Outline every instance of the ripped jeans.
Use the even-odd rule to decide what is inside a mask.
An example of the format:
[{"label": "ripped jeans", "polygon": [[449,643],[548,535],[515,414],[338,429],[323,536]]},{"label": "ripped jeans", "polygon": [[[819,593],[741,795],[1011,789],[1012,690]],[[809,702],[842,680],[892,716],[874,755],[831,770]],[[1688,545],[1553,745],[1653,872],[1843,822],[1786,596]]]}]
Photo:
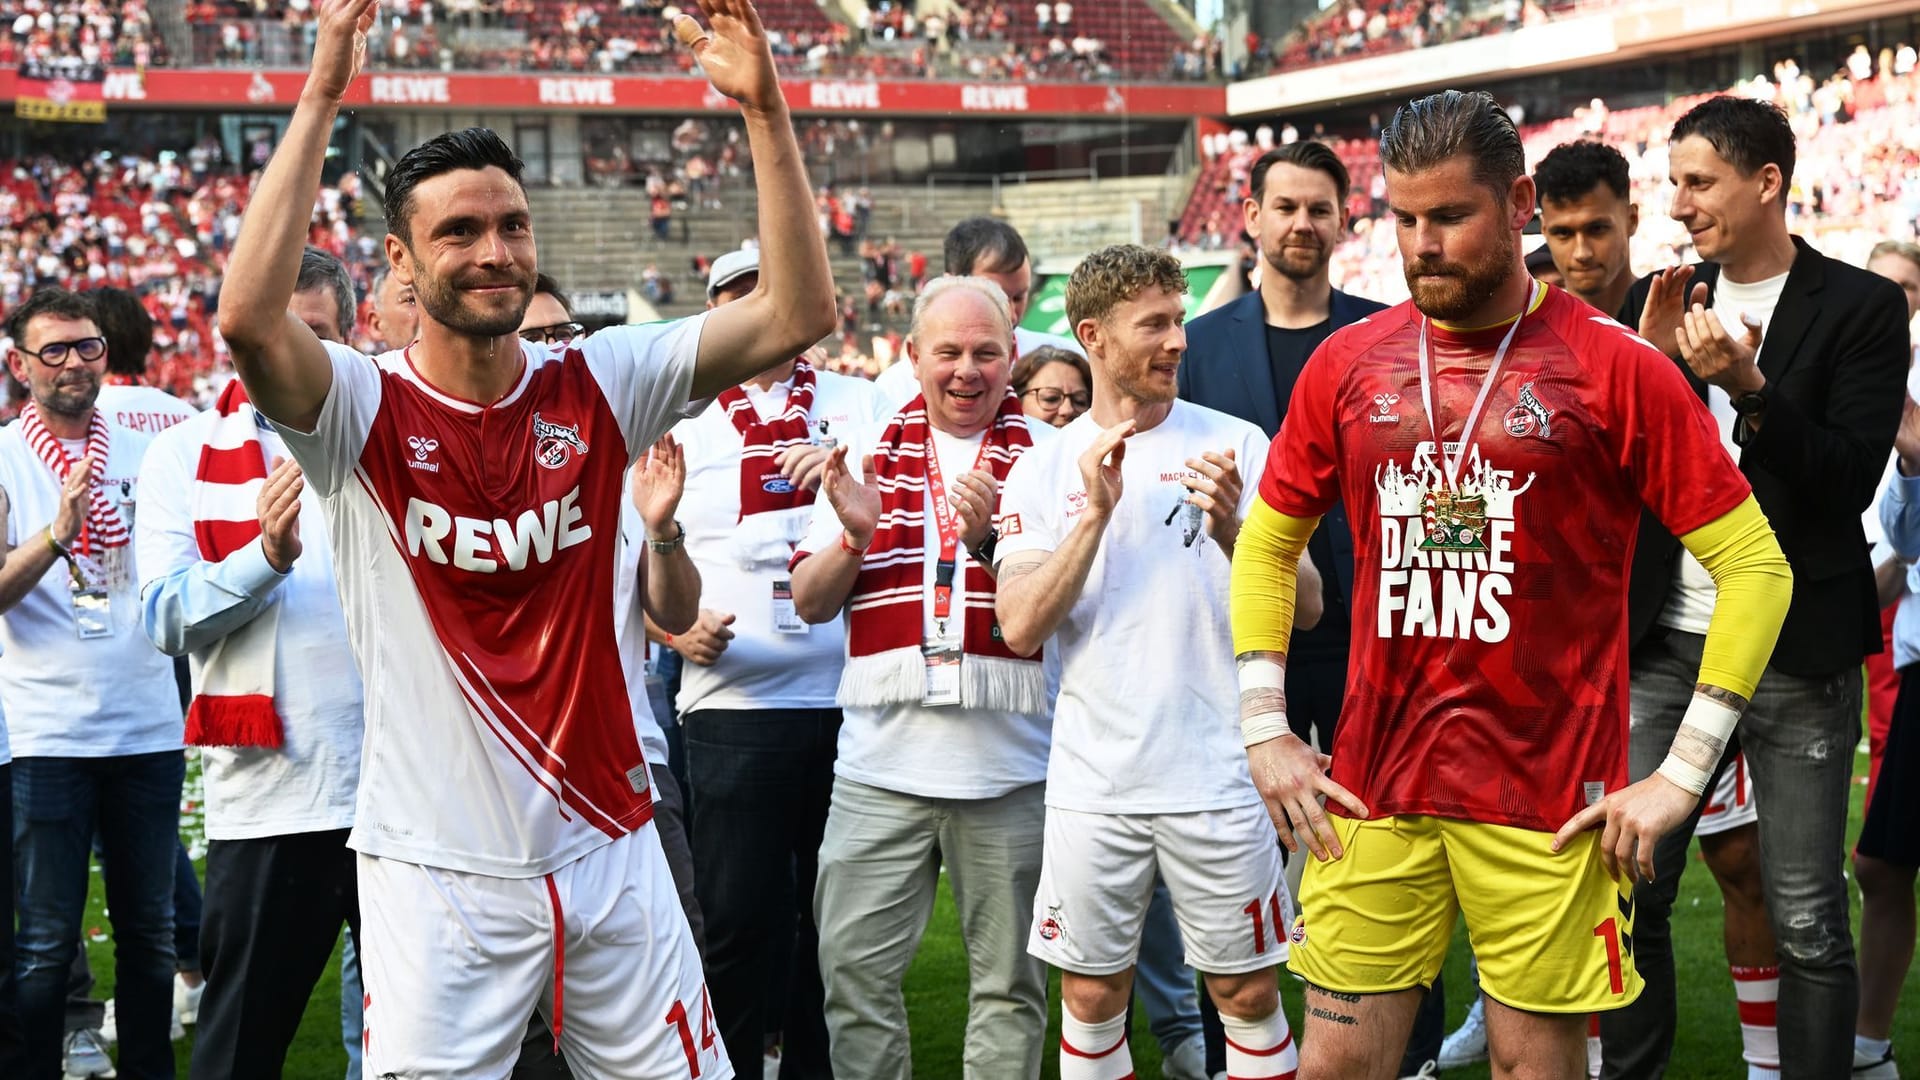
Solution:
[{"label": "ripped jeans", "polygon": [[[1804,679],[1767,668],[1735,736],[1752,772],[1765,895],[1780,957],[1778,1030],[1782,1080],[1818,1080],[1849,1075],[1858,987],[1844,871],[1848,800],[1856,744],[1860,737],[1862,678],[1858,666],[1831,676]],[[1636,887],[1632,956],[1647,986],[1633,1006],[1602,1015],[1603,1077],[1654,1080],[1664,1075],[1675,1029],[1675,974],[1669,920],[1699,807],[1690,818],[1661,841],[1656,851],[1656,881]],[[1652,774],[1665,758],[1696,684],[1705,639],[1700,635],[1668,630],[1645,640],[1632,656],[1630,774],[1635,782]]]}]

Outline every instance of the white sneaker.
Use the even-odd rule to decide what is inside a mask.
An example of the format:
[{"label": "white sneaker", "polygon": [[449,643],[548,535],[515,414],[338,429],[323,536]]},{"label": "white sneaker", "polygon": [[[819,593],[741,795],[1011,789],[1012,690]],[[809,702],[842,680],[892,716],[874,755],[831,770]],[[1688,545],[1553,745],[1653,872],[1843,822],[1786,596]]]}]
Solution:
[{"label": "white sneaker", "polygon": [[[105,1002],[102,1026],[96,1033],[105,1045],[115,1045],[118,1040],[116,999],[109,999]],[[185,1039],[186,1033],[177,1005],[170,1021],[169,1036],[171,1041],[177,1042]],[[197,996],[195,1000],[197,1006]]]},{"label": "white sneaker", "polygon": [[1401,1079],[1402,1080],[1438,1080],[1438,1060],[1430,1059],[1422,1064],[1417,1072]]},{"label": "white sneaker", "polygon": [[1162,1074],[1165,1080],[1210,1080],[1205,1068],[1205,1044],[1203,1035],[1195,1035],[1188,1040],[1177,1045],[1163,1060]]},{"label": "white sneaker", "polygon": [[[197,1024],[198,1011],[205,988],[204,978],[198,986],[189,986],[182,975],[176,974],[173,987],[173,1007],[176,1026],[193,1026]],[[176,1034],[173,1038],[180,1039],[181,1035]]]},{"label": "white sneaker", "polygon": [[779,1080],[780,1070],[782,1057],[779,1048],[766,1051],[763,1055],[763,1069],[762,1074],[763,1080]]},{"label": "white sneaker", "polygon": [[84,1029],[67,1033],[64,1043],[63,1070],[67,1080],[87,1080],[100,1077],[111,1078],[118,1075],[97,1031]]},{"label": "white sneaker", "polygon": [[1854,1055],[1851,1075],[1853,1080],[1899,1080],[1899,1074],[1891,1046],[1880,1059],[1869,1058],[1856,1049]]},{"label": "white sneaker", "polygon": [[1485,1024],[1483,999],[1476,998],[1461,1026],[1444,1039],[1437,1061],[1439,1068],[1453,1068],[1487,1060],[1487,1033]]}]

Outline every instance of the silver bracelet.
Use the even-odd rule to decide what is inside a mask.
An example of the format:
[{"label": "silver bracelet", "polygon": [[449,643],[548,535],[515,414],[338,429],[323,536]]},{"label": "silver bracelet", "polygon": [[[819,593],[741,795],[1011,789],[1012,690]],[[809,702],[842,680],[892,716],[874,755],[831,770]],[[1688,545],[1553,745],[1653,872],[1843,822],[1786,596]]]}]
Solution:
[{"label": "silver bracelet", "polygon": [[676,534],[671,540],[659,541],[648,537],[647,545],[654,554],[669,555],[683,548],[685,543],[686,533],[683,525],[676,519],[674,523],[676,530]]}]

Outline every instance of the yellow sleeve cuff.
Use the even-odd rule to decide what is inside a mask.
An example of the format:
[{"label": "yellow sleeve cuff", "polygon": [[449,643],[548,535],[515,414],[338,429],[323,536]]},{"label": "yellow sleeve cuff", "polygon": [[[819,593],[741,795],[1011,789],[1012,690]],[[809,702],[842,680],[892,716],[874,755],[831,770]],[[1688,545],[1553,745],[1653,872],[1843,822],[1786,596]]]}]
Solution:
[{"label": "yellow sleeve cuff", "polygon": [[1262,499],[1256,499],[1236,541],[1232,568],[1230,608],[1236,656],[1252,651],[1287,652],[1293,625],[1299,562],[1320,518],[1298,518],[1276,511]]},{"label": "yellow sleeve cuff", "polygon": [[1769,523],[1752,495],[1725,515],[1679,538],[1715,581],[1716,599],[1705,641],[1699,681],[1731,691],[1750,699],[1769,661],[1792,597],[1792,573]]}]

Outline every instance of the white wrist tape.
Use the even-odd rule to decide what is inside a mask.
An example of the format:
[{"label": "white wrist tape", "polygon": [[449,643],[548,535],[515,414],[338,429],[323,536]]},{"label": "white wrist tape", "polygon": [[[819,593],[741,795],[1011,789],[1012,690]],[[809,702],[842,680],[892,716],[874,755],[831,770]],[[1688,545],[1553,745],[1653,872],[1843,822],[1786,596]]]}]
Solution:
[{"label": "white wrist tape", "polygon": [[1250,746],[1293,733],[1285,712],[1267,712],[1250,717],[1243,717],[1241,723],[1243,738],[1243,745]]},{"label": "white wrist tape", "polygon": [[[1250,691],[1277,691],[1284,694],[1285,670],[1282,664],[1266,659],[1249,659],[1240,662],[1238,669],[1239,689],[1243,695]],[[1250,746],[1292,732],[1284,710],[1273,710],[1241,718],[1243,745]]]},{"label": "white wrist tape", "polygon": [[[1696,694],[1692,698],[1682,720],[1681,729],[1691,727],[1724,745],[1730,738],[1740,719],[1739,711],[1711,698]],[[1679,758],[1670,752],[1657,771],[1682,788],[1696,795],[1703,795],[1711,779],[1711,772]]]}]

